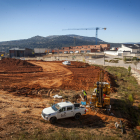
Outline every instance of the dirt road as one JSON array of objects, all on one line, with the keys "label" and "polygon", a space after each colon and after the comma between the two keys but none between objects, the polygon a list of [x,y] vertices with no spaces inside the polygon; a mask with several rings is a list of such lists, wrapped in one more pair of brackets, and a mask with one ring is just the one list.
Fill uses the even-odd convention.
[{"label": "dirt road", "polygon": [[[10,86],[11,87],[15,87],[15,86],[19,88],[27,87],[30,88],[35,88],[39,87],[46,88],[57,88],[61,86],[63,79],[68,80],[72,80],[71,76],[72,74],[72,72],[66,68],[60,63],[59,64],[54,62],[55,63],[49,62],[41,62],[43,61],[38,62],[34,61],[30,61],[30,63],[34,64],[40,67],[42,67],[43,70],[40,72],[33,72],[35,71],[29,73],[30,68],[26,69],[27,72],[22,73],[24,72],[17,71],[17,69],[6,73],[0,73],[0,78],[1,78],[0,82],[5,88]],[[7,68],[6,70],[9,68],[5,67]],[[4,69],[3,67],[2,71]],[[16,74],[15,72],[16,70]]]},{"label": "dirt road", "polygon": [[61,86],[62,84],[63,79],[68,80],[72,80],[72,76],[71,78],[72,72],[63,66],[64,65],[60,63],[44,62],[38,62],[30,61],[31,63],[42,67],[43,69],[43,76],[38,78],[38,79],[31,81],[30,81],[29,85],[39,84],[41,87],[52,88],[57,88]]}]

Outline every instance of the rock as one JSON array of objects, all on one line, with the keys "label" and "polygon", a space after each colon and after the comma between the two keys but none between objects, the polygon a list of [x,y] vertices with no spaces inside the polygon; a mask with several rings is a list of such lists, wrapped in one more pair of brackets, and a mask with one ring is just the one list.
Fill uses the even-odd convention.
[{"label": "rock", "polygon": [[140,126],[136,126],[136,129],[140,131]]},{"label": "rock", "polygon": [[115,124],[116,129],[117,128],[119,127],[119,123],[117,121]]},{"label": "rock", "polygon": [[34,95],[38,94],[38,91],[36,90],[32,90],[32,94]]}]

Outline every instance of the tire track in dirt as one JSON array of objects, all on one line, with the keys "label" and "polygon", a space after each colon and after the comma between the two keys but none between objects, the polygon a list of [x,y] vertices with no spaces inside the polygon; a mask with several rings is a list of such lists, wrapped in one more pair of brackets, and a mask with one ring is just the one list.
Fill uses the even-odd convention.
[{"label": "tire track in dirt", "polygon": [[44,77],[40,77],[36,80],[30,82],[29,85],[38,84],[42,87],[51,88],[51,87],[54,88],[54,87],[56,88],[61,86],[62,84],[63,79],[72,80],[72,76],[71,78],[72,72],[66,68],[63,67],[63,64],[58,63],[46,62],[38,62],[30,61],[30,63],[40,66],[43,68],[43,73],[47,75],[45,76],[44,74]]}]

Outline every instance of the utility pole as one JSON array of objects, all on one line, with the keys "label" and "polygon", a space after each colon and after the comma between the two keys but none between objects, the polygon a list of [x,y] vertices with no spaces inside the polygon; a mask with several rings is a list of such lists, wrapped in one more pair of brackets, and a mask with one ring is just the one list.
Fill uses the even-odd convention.
[{"label": "utility pole", "polygon": [[105,53],[104,55],[104,66],[105,64]]}]

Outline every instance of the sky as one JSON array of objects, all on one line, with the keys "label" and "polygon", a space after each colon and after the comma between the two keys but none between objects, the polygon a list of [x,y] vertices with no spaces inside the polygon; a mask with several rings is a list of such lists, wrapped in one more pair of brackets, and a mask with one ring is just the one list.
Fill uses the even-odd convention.
[{"label": "sky", "polygon": [[69,29],[76,28],[74,29],[85,28],[94,28],[98,27],[103,28],[108,28],[105,30],[98,30],[98,38],[104,41],[109,42],[115,43],[136,42],[140,42],[140,10],[139,6],[140,4],[140,0],[0,0],[0,42],[5,41],[24,39],[27,39],[38,35],[44,37],[55,35],[63,35],[74,34],[83,36],[94,37],[96,36],[96,30],[62,30],[65,29]]}]

